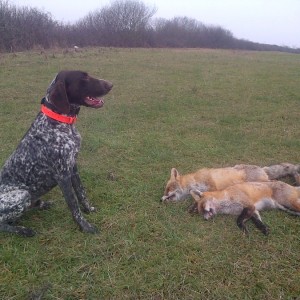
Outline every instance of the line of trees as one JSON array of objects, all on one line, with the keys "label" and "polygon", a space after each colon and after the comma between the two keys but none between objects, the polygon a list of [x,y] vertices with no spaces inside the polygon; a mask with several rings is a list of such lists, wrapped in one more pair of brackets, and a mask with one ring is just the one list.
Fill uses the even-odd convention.
[{"label": "line of trees", "polygon": [[148,6],[138,0],[116,0],[109,5],[90,13],[73,24],[64,24],[53,19],[50,13],[46,13],[35,8],[25,7],[17,7],[9,3],[9,0],[0,0],[0,51],[4,52],[29,50],[34,48],[71,47],[76,45],[80,47],[91,46],[132,47],[160,47],[215,48],[261,50],[295,52],[300,53],[300,49],[295,49],[273,45],[261,44],[235,38],[231,32],[219,26],[209,26],[189,17],[176,17],[172,19],[153,19],[157,8]]}]

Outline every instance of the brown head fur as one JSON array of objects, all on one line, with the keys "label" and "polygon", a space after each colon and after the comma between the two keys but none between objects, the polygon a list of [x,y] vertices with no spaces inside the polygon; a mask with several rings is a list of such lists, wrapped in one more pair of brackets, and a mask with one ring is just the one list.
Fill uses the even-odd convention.
[{"label": "brown head fur", "polygon": [[79,105],[87,106],[95,108],[101,107],[104,103],[100,101],[99,97],[103,96],[108,93],[111,89],[113,85],[109,82],[104,80],[94,78],[89,75],[85,72],[79,71],[60,71],[57,75],[49,87],[47,91],[47,98],[49,102],[53,104],[59,114],[60,113],[66,114],[70,113],[70,106],[72,105],[81,106]]}]

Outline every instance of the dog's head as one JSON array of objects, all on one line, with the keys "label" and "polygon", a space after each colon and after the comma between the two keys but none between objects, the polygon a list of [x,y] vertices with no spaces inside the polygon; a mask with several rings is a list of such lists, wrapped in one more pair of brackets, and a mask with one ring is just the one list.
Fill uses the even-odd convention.
[{"label": "dog's head", "polygon": [[184,189],[181,185],[180,179],[180,175],[176,168],[172,168],[171,171],[171,176],[169,180],[166,185],[164,194],[160,201],[164,202],[179,201],[183,199],[185,197],[185,193]]},{"label": "dog's head", "polygon": [[81,106],[85,106],[95,108],[99,108],[103,106],[104,102],[101,97],[107,94],[112,88],[113,84],[107,81],[101,79],[97,79],[92,77],[85,72],[79,71],[60,71],[50,85],[47,90],[47,99],[55,108],[59,113],[68,114],[73,106],[77,107]]},{"label": "dog's head", "polygon": [[191,190],[190,193],[196,203],[197,211],[199,214],[203,214],[204,219],[208,220],[213,217],[216,213],[216,208],[214,204],[214,202],[209,192],[202,192],[198,190]]}]

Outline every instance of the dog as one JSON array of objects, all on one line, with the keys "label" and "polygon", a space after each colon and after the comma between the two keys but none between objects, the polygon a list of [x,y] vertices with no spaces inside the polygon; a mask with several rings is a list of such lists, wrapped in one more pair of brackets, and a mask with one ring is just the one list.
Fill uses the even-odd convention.
[{"label": "dog", "polygon": [[166,185],[164,193],[161,199],[162,202],[180,201],[185,199],[189,196],[191,189],[196,189],[202,192],[207,191],[221,190],[231,185],[244,182],[255,181],[262,181],[262,182],[289,176],[293,177],[298,185],[300,184],[299,174],[300,170],[300,165],[295,165],[287,163],[277,165],[273,165],[268,167],[262,167],[251,165],[240,164],[233,167],[217,168],[204,168],[192,173],[184,175],[180,175],[176,168],[172,168],[170,178]]},{"label": "dog", "polygon": [[33,207],[48,208],[49,204],[39,200],[42,196],[58,185],[61,190],[74,219],[82,231],[90,233],[98,232],[96,227],[88,222],[81,213],[80,204],[84,212],[88,213],[96,210],[86,198],[86,193],[79,176],[76,161],[81,142],[81,137],[74,125],[81,106],[93,108],[100,108],[105,104],[101,97],[107,94],[114,85],[108,81],[91,77],[88,73],[80,71],[60,71],[48,88],[45,96],[42,101],[41,110],[16,149],[5,163],[0,173],[0,230],[25,236],[35,236],[35,231],[29,228],[13,225],[14,221],[20,217],[24,212]]},{"label": "dog", "polygon": [[270,181],[268,182],[246,182],[230,186],[220,191],[202,192],[198,190],[191,190],[191,194],[197,204],[198,212],[204,216],[204,219],[209,220],[217,214],[225,214],[238,215],[237,222],[238,227],[246,233],[248,233],[245,223],[250,219],[251,219],[259,230],[266,235],[269,233],[268,227],[262,222],[259,212],[260,211],[268,209],[280,209],[294,215],[300,216],[300,187],[294,187],[286,183],[278,181]]}]

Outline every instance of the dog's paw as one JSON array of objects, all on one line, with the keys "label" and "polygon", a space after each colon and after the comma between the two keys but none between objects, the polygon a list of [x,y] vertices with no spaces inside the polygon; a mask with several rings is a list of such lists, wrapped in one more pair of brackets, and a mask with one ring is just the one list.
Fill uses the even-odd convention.
[{"label": "dog's paw", "polygon": [[17,228],[16,226],[17,233],[22,236],[25,237],[33,237],[36,233],[35,231],[29,228],[23,227],[22,226],[18,226]]},{"label": "dog's paw", "polygon": [[85,224],[80,227],[83,232],[88,233],[94,234],[99,233],[99,230],[93,225],[89,223],[87,223]]},{"label": "dog's paw", "polygon": [[96,212],[96,208],[92,206],[90,208],[90,212]]},{"label": "dog's paw", "polygon": [[47,210],[51,208],[54,204],[54,202],[52,201],[41,201],[39,205],[39,209],[42,210]]},{"label": "dog's paw", "polygon": [[52,201],[44,201],[39,199],[34,202],[33,203],[31,207],[35,209],[42,210],[47,210],[51,208],[54,204],[54,202]]},{"label": "dog's paw", "polygon": [[89,207],[84,207],[82,208],[83,212],[88,214],[92,212],[96,212],[96,208],[92,206],[87,206]]}]

